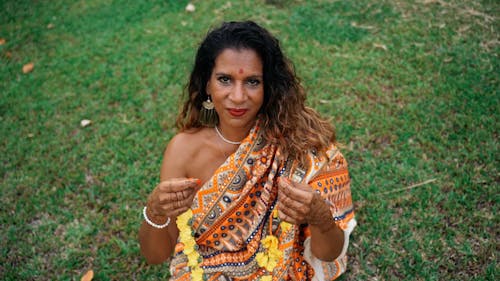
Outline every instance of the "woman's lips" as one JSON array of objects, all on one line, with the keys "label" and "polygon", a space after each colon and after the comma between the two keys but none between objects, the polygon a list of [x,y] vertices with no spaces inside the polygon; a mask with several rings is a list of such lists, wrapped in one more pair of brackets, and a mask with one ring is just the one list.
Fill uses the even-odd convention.
[{"label": "woman's lips", "polygon": [[230,107],[229,112],[232,116],[239,117],[245,114],[248,110],[246,109],[239,109],[231,108]]}]

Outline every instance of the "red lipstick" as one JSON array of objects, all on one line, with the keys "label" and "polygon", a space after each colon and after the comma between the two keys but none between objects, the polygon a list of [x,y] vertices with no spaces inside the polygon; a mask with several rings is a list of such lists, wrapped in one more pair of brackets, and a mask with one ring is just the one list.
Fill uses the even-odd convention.
[{"label": "red lipstick", "polygon": [[229,111],[230,114],[235,117],[239,117],[245,114],[248,110],[246,109],[242,109],[230,108]]}]

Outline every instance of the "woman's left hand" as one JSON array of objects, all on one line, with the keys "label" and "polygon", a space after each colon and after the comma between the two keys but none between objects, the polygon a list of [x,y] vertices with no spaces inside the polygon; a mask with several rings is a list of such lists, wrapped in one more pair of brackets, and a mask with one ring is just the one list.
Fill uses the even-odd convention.
[{"label": "woman's left hand", "polygon": [[319,226],[321,228],[331,227],[333,222],[332,216],[329,207],[322,197],[317,193],[307,184],[292,182],[286,178],[279,178],[278,187],[279,187],[278,198],[278,213],[281,220],[294,224],[307,224]]}]

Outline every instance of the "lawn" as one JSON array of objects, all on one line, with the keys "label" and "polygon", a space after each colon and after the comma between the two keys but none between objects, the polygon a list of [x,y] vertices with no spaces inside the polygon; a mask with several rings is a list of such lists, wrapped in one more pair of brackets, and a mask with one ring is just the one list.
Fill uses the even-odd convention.
[{"label": "lawn", "polygon": [[[132,1],[118,0],[52,1],[3,0],[0,4],[0,146],[1,150],[0,183],[0,280],[78,280],[91,268],[95,273],[94,280],[158,280],[168,278],[168,265],[148,266],[139,253],[137,233],[146,196],[158,182],[162,151],[175,132],[174,121],[198,44],[209,28],[228,20],[252,19],[267,27],[279,38],[286,53],[293,61],[308,93],[308,104],[332,120],[349,163],[358,224],[351,241],[349,270],[340,280],[498,280],[500,227],[497,213],[500,193],[499,112],[499,57],[500,3],[496,1],[448,0],[392,1],[384,0],[332,1],[269,0],[265,1],[193,1],[196,11],[185,11],[188,1],[164,0]],[[82,126],[81,120],[91,120],[90,125]]]}]

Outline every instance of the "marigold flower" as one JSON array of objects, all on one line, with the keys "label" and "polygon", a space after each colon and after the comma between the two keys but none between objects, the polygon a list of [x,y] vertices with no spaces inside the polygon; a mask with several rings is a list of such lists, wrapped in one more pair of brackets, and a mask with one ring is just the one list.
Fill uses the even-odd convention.
[{"label": "marigold flower", "polygon": [[259,266],[264,267],[267,265],[269,258],[265,253],[257,253],[256,258],[257,262]]},{"label": "marigold flower", "polygon": [[292,226],[293,225],[289,223],[284,221],[281,221],[280,224],[280,226],[283,232],[287,232]]},{"label": "marigold flower", "polygon": [[272,281],[272,276],[268,275],[264,275],[266,276],[262,276],[260,279],[260,281]]},{"label": "marigold flower", "polygon": [[269,259],[272,260],[276,260],[276,261],[282,258],[283,254],[282,251],[281,251],[277,249],[273,250],[270,250],[268,256],[269,254]]},{"label": "marigold flower", "polygon": [[184,243],[184,250],[183,250],[186,255],[188,255],[193,252],[195,251],[196,242],[192,239],[190,240],[182,242]]},{"label": "marigold flower", "polygon": [[187,255],[188,259],[188,266],[193,267],[197,266],[198,265],[198,261],[200,257],[199,253],[195,251],[193,251]]},{"label": "marigold flower", "polygon": [[203,271],[198,265],[196,268],[192,269],[191,274],[191,280],[196,281],[203,281]]},{"label": "marigold flower", "polygon": [[200,254],[196,251],[197,247],[196,241],[192,235],[192,231],[190,223],[192,219],[193,215],[192,211],[193,210],[189,209],[177,217],[176,223],[180,231],[179,236],[180,241],[183,246],[183,252],[187,257],[188,261],[188,265],[191,269],[191,280],[199,281],[203,281],[203,269],[199,267],[199,263],[202,261]]},{"label": "marigold flower", "polygon": [[275,259],[269,258],[269,260],[266,266],[265,267],[267,271],[272,272],[277,265],[277,260]]},{"label": "marigold flower", "polygon": [[274,208],[273,212],[272,213],[272,217],[274,218],[278,218],[279,214],[278,213],[278,208]]},{"label": "marigold flower", "polygon": [[187,230],[185,229],[181,229],[179,235],[180,240],[183,242],[189,240],[194,240],[192,236],[191,231],[187,226],[182,227],[184,228],[188,228]]},{"label": "marigold flower", "polygon": [[268,249],[273,248],[277,248],[278,246],[278,240],[276,236],[272,235],[267,235],[261,242],[264,248]]},{"label": "marigold flower", "polygon": [[277,237],[273,235],[267,235],[261,242],[262,246],[267,250],[262,253],[258,253],[256,256],[257,263],[262,267],[264,267],[267,271],[272,272],[275,267],[277,266],[278,262],[283,256],[283,252],[278,248],[278,242],[279,242]]},{"label": "marigold flower", "polygon": [[192,210],[190,209],[188,209],[188,210],[177,217],[177,224],[178,226],[182,226],[189,225],[189,222],[190,220],[193,216]]}]

